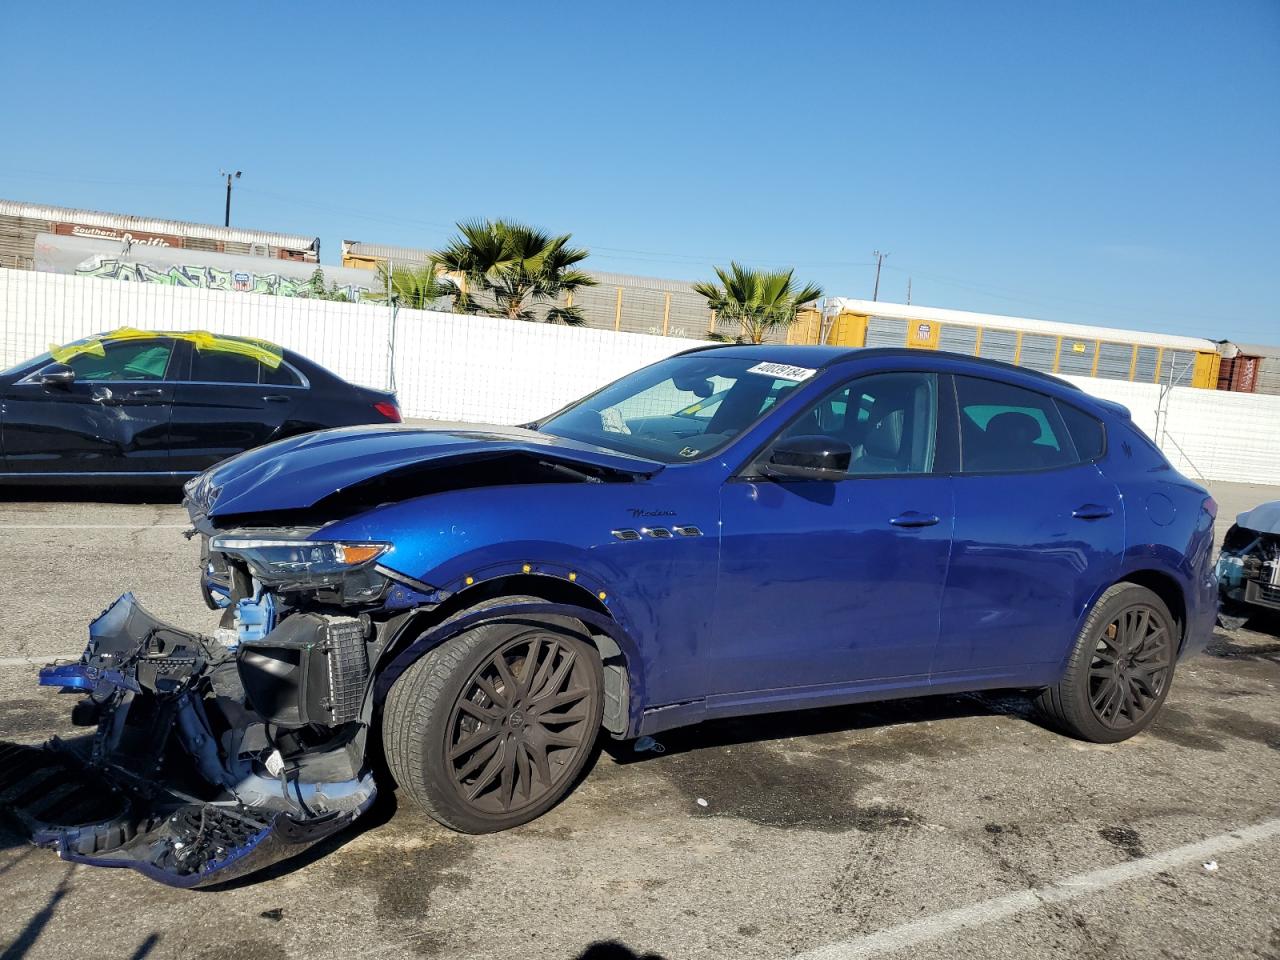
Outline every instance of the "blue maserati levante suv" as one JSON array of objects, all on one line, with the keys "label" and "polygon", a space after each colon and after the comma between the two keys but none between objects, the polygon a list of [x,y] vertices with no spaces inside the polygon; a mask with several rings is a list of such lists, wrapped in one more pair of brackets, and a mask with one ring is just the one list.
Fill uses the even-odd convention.
[{"label": "blue maserati levante suv", "polygon": [[[278,858],[348,823],[369,805],[378,786],[371,757],[385,757],[391,781],[441,823],[468,833],[500,830],[537,818],[572,789],[601,731],[624,740],[713,718],[926,694],[1001,688],[1029,690],[1047,721],[1076,738],[1115,743],[1142,731],[1162,707],[1179,659],[1204,647],[1218,596],[1211,561],[1215,504],[1204,489],[1178,474],[1123,410],[1050,375],[938,351],[718,345],[681,354],[635,372],[542,420],[522,426],[350,427],[283,440],[225,461],[187,484],[187,508],[204,543],[202,587],[223,621],[214,638],[158,622],[126,594],[92,624],[84,658],[45,669],[42,682],[84,691],[76,719],[97,728],[92,776],[112,778],[116,808],[83,813],[77,826],[28,815],[35,836],[72,859],[131,866],[167,882],[192,886]],[[71,743],[61,742],[9,762],[69,779],[90,776]]]}]

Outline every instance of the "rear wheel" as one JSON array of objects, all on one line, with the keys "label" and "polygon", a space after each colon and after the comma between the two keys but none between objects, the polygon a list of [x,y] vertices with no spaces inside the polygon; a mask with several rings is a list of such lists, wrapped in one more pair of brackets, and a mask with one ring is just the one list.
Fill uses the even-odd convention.
[{"label": "rear wheel", "polygon": [[478,625],[443,643],[415,663],[391,686],[384,709],[383,734],[387,763],[400,786],[434,818],[452,829],[470,833],[494,832],[523,824],[545,813],[569,792],[591,753],[600,726],[603,703],[601,665],[593,644],[568,621],[513,619]]},{"label": "rear wheel", "polygon": [[1041,692],[1036,705],[1057,726],[1072,735],[1097,743],[1119,742],[1138,733],[1152,722],[1167,696],[1172,679],[1178,640],[1178,627],[1164,602],[1150,589],[1131,583],[1120,583],[1108,589],[1096,603],[1079,634],[1063,681]]}]

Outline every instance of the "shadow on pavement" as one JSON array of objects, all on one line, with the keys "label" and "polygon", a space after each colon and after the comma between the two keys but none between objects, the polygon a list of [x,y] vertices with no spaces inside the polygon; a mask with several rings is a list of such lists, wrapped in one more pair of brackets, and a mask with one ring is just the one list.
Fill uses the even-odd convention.
[{"label": "shadow on pavement", "polygon": [[70,891],[69,881],[73,868],[69,866],[44,906],[29,918],[12,943],[8,945],[0,955],[0,960],[19,960],[27,955],[35,944],[52,918],[59,904]]},{"label": "shadow on pavement", "polygon": [[665,960],[660,955],[652,953],[639,954],[617,941],[605,941],[590,945],[584,952],[576,956],[573,960]]}]

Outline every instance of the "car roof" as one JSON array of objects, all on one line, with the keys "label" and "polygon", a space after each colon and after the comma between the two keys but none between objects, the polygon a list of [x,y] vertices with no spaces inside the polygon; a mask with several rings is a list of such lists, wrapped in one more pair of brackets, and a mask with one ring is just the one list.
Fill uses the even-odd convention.
[{"label": "car roof", "polygon": [[757,359],[762,362],[770,362],[816,368],[824,368],[844,360],[882,358],[899,358],[917,361],[931,356],[950,361],[957,361],[977,374],[995,371],[1018,374],[1074,391],[1081,391],[1078,386],[1052,374],[1002,361],[946,351],[936,351],[904,347],[871,347],[857,348],[817,345],[760,344],[756,345],[729,344],[723,345],[711,344],[683,352],[687,354],[714,351],[716,355],[734,359]]}]

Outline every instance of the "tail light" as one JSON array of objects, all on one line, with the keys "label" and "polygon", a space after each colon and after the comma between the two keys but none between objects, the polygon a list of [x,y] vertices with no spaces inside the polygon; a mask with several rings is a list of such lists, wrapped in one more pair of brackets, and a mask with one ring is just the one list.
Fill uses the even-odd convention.
[{"label": "tail light", "polygon": [[374,410],[389,422],[400,423],[402,419],[400,411],[397,405],[394,401],[380,401],[374,404]]},{"label": "tail light", "polygon": [[1218,505],[1215,499],[1211,496],[1207,496],[1203,501],[1202,508],[1210,517],[1216,519],[1218,512]]}]

